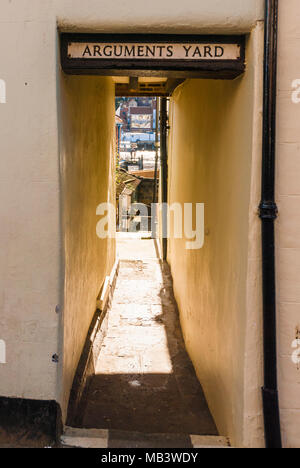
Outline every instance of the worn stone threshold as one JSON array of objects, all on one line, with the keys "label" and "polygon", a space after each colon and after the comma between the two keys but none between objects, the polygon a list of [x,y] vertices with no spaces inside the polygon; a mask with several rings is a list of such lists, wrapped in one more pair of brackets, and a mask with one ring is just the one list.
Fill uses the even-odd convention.
[{"label": "worn stone threshold", "polygon": [[62,446],[73,448],[139,448],[190,448],[205,449],[230,448],[229,440],[225,437],[217,436],[206,436],[179,434],[149,434],[143,433],[101,429],[84,429],[78,428],[66,427],[61,438],[61,442]]}]

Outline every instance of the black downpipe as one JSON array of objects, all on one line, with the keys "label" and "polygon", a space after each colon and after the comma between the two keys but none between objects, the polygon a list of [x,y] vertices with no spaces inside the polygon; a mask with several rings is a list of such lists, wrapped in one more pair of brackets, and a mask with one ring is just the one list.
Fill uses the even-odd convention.
[{"label": "black downpipe", "polygon": [[263,274],[263,316],[264,350],[264,385],[262,389],[266,448],[282,448],[277,380],[276,309],[275,251],[275,240],[274,225],[278,212],[275,200],[275,156],[276,134],[276,107],[277,85],[277,41],[278,19],[278,0],[265,0],[265,35],[264,68],[264,99],[263,122],[263,144],[262,167],[262,197],[259,209],[262,222],[262,252]]},{"label": "black downpipe", "polygon": [[159,120],[160,102],[160,98],[156,96],[156,108],[155,131],[155,165],[153,185],[153,192],[151,212],[151,222],[152,238],[157,240],[158,234],[158,218],[157,220],[158,212],[157,208],[158,196],[158,171],[159,149]]},{"label": "black downpipe", "polygon": [[157,195],[158,195],[157,191],[158,179],[158,166],[159,146],[159,99],[160,98],[156,97],[156,111],[155,132],[155,168],[154,173],[153,194],[153,203],[156,204],[158,200],[157,199]]},{"label": "black downpipe", "polygon": [[167,98],[161,98],[160,117],[160,135],[161,143],[160,141],[161,155],[161,201],[163,205],[162,212],[162,250],[163,260],[167,260],[167,256],[168,216],[168,212],[166,206],[168,199],[168,157],[167,148],[168,125],[167,102]]}]

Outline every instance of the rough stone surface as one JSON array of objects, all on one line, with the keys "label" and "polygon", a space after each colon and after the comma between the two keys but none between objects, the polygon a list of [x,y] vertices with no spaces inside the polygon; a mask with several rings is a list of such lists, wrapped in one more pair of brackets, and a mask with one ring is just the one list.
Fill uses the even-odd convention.
[{"label": "rough stone surface", "polygon": [[153,249],[153,257],[149,258],[149,252],[152,244],[152,240],[140,240],[133,243],[127,242],[127,252],[139,244],[139,253],[145,245],[144,253],[148,258],[143,260],[121,260],[119,276],[109,317],[108,331],[96,367],[96,373],[85,393],[85,405],[81,419],[81,427],[92,428],[111,429],[123,431],[137,431],[147,433],[167,433],[217,435],[217,431],[207,406],[205,398],[191,363],[185,350],[175,301],[173,296],[172,281],[168,265],[155,258]]}]

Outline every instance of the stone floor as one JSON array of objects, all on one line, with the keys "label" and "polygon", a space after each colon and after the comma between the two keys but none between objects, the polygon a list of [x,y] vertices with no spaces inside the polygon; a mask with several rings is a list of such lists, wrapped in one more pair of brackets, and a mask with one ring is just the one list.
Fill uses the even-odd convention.
[{"label": "stone floor", "polygon": [[185,350],[172,288],[172,280],[168,265],[158,260],[153,240],[123,238],[118,240],[118,250],[120,258],[120,270],[109,318],[108,331],[96,367],[96,372],[85,393],[81,427],[148,433],[158,433],[217,435],[217,431],[207,406],[203,392],[195,374],[193,367]]}]

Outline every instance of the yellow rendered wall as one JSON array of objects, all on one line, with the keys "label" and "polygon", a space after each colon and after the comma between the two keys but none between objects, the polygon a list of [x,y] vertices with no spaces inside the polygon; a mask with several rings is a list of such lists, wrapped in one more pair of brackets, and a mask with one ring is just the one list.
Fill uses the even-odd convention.
[{"label": "yellow rendered wall", "polygon": [[62,76],[62,102],[61,173],[63,193],[63,221],[65,276],[65,299],[63,315],[63,325],[64,333],[62,347],[63,360],[62,401],[63,412],[65,412],[71,386],[91,321],[96,309],[96,300],[106,276],[110,274],[115,258],[115,239],[100,240],[96,234],[96,225],[100,218],[96,216],[96,209],[99,204],[108,201],[114,203],[114,88],[111,78],[92,77]]},{"label": "yellow rendered wall", "polygon": [[235,446],[261,446],[263,442],[260,393],[261,375],[261,349],[262,345],[260,327],[261,302],[260,293],[260,239],[259,220],[256,213],[259,202],[261,105],[261,73],[262,55],[259,50],[262,39],[262,26],[258,26],[249,41],[247,51],[248,67],[244,77],[231,81],[203,80],[190,80],[177,89],[171,101],[169,172],[169,203],[205,203],[205,242],[202,250],[185,250],[186,239],[170,239],[168,253],[186,346],[195,367],[220,433],[229,437]]}]

